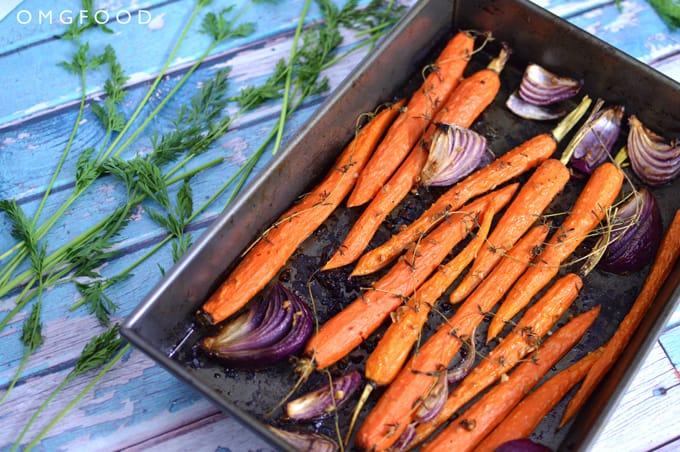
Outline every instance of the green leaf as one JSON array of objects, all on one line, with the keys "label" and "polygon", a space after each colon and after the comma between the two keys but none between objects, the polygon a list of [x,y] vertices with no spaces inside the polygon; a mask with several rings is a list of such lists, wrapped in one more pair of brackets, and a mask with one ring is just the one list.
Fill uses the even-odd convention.
[{"label": "green leaf", "polygon": [[233,10],[233,5],[221,10],[218,14],[211,12],[204,17],[200,32],[211,36],[215,42],[220,42],[227,39],[237,37],[244,37],[250,35],[255,31],[256,27],[254,23],[245,23],[235,26],[234,20],[228,20],[225,16]]},{"label": "green leaf", "polygon": [[44,338],[42,334],[41,311],[41,303],[39,302],[34,303],[30,314],[24,322],[21,337],[21,341],[28,349],[30,353],[38,349],[44,342]]},{"label": "green leaf", "polygon": [[79,375],[87,371],[98,367],[109,361],[122,346],[124,342],[122,338],[120,338],[118,332],[120,325],[116,324],[106,331],[90,340],[85,346],[74,368],[70,373],[74,375]]},{"label": "green leaf", "polygon": [[102,169],[92,157],[95,148],[88,148],[83,151],[78,160],[76,166],[76,188],[78,191],[83,190],[87,187],[100,176]]},{"label": "green leaf", "polygon": [[680,0],[648,0],[651,5],[671,29],[674,30],[678,27],[680,27]]}]

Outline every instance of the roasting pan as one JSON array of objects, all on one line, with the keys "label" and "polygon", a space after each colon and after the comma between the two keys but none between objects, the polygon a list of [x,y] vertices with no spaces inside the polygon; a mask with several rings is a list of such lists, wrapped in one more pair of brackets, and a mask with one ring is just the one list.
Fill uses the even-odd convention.
[{"label": "roasting pan", "polygon": [[[525,0],[427,0],[418,2],[397,26],[320,107],[311,120],[200,238],[187,253],[141,303],[122,326],[122,335],[176,376],[281,450],[291,449],[266,430],[264,413],[286,394],[296,381],[289,364],[258,372],[229,370],[195,352],[197,336],[193,334],[170,359],[169,354],[194,327],[194,313],[223,280],[246,247],[301,195],[322,178],[352,134],[356,118],[383,102],[408,95],[419,85],[421,68],[432,61],[447,39],[459,30],[491,31],[496,39],[474,58],[466,74],[485,66],[505,40],[514,52],[502,77],[502,90],[494,104],[473,127],[488,137],[491,148],[499,155],[535,135],[549,130],[554,124],[530,123],[512,116],[502,105],[510,92],[517,86],[526,63],[534,62],[584,81],[583,93],[625,106],[627,114],[635,114],[646,124],[670,138],[680,137],[680,88],[678,84],[601,41]],[[535,433],[542,443],[561,450],[586,449],[592,444],[680,298],[680,269],[676,267],[627,349],[571,426],[555,432],[559,414],[550,414]],[[371,283],[371,278],[347,280],[348,268],[320,275],[314,272],[334,251],[361,210],[340,208],[298,250],[277,278],[308,300],[310,291],[317,301],[321,321],[352,301],[361,287]],[[595,271],[589,275],[571,314],[599,304],[603,312],[585,339],[557,367],[562,367],[607,341],[628,310],[642,284],[646,270],[637,275],[617,276]],[[423,210],[424,204],[437,195],[436,190],[419,190],[395,210],[369,246],[383,242],[391,232]],[[679,182],[653,190],[661,208],[665,228],[680,205]],[[373,337],[334,369],[335,373],[358,367],[376,341]],[[313,429],[334,435],[332,421],[315,424]],[[579,190],[571,188],[560,197],[567,207]],[[304,388],[315,388],[325,376],[313,376]],[[350,407],[340,413],[340,423],[347,423]],[[265,420],[278,425],[278,418]]]}]

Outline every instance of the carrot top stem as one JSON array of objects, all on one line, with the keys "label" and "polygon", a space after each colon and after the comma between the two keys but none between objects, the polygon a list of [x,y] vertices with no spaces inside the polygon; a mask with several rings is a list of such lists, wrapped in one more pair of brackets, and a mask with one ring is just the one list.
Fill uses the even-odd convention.
[{"label": "carrot top stem", "polygon": [[[587,111],[592,103],[592,99],[586,95],[581,101],[578,106],[567,115],[562,120],[552,131],[552,135],[556,142],[560,142],[579,121]],[[561,157],[561,162],[566,165],[571,157],[571,155]]]},{"label": "carrot top stem", "polygon": [[512,52],[508,46],[504,45],[497,56],[487,65],[487,69],[500,74],[504,68]]}]

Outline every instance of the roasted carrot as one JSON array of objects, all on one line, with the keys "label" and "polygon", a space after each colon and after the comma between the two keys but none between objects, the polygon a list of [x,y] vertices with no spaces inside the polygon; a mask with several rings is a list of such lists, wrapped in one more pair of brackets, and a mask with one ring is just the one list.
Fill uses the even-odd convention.
[{"label": "roasted carrot", "polygon": [[452,38],[434,63],[433,68],[419,89],[413,95],[407,104],[406,111],[397,118],[359,176],[347,203],[349,207],[362,205],[372,199],[389,178],[423,134],[432,119],[458,84],[473,52],[474,37],[467,32],[460,32]]},{"label": "roasted carrot", "polygon": [[405,249],[439,222],[446,217],[448,212],[456,209],[474,197],[484,193],[509,180],[537,166],[552,155],[556,149],[558,143],[578,121],[589,107],[591,100],[586,96],[575,110],[562,120],[551,134],[541,134],[529,140],[496,159],[490,164],[474,172],[448,190],[417,219],[402,231],[390,238],[387,242],[363,255],[353,271],[353,275],[366,275],[385,267]]},{"label": "roasted carrot", "polygon": [[464,79],[455,89],[426,132],[423,140],[415,145],[407,158],[391,178],[378,192],[352,228],[339,248],[322,270],[327,270],[344,266],[358,259],[386,217],[404,198],[416,183],[427,160],[427,149],[436,123],[445,123],[469,128],[472,124],[493,100],[499,91],[500,81],[499,74],[505,65],[510,53],[504,48],[498,56],[485,68]]},{"label": "roasted carrot", "polygon": [[483,313],[492,309],[525,269],[533,257],[534,250],[547,235],[547,226],[541,225],[535,227],[510,250],[488,277],[467,299],[448,322],[442,325],[432,337],[421,346],[417,353],[401,371],[379,400],[375,408],[369,413],[357,435],[356,443],[365,448],[380,450],[390,447],[399,437],[410,421],[415,407],[432,385],[436,378],[435,374],[442,366],[446,367],[458,351],[461,344],[460,338],[471,334],[484,317]]},{"label": "roasted carrot", "polygon": [[484,395],[473,405],[454,421],[421,450],[428,452],[439,451],[465,451],[472,450],[478,442],[496,426],[507,414],[570,349],[577,343],[594,321],[600,309],[596,308],[576,317],[549,337],[538,349],[529,361],[522,363],[508,378],[497,385]]},{"label": "roasted carrot", "polygon": [[568,216],[553,234],[540,257],[540,262],[526,271],[508,294],[490,324],[486,340],[491,340],[500,332],[504,325],[508,321],[528,303],[558,272],[560,266],[573,252],[604,217],[618,195],[623,181],[623,172],[614,164],[606,162],[600,166],[593,172]]},{"label": "roasted carrot", "polygon": [[500,209],[508,203],[517,189],[517,183],[493,192],[486,196],[477,200],[450,217],[450,221],[443,224],[422,240],[407,256],[392,267],[389,272],[374,284],[373,289],[366,292],[325,323],[312,337],[305,347],[305,353],[312,358],[316,368],[322,369],[336,362],[345,356],[378,328],[391,313],[403,303],[403,298],[410,296],[413,292],[443,260],[453,247],[469,233],[479,214],[492,205]]},{"label": "roasted carrot", "polygon": [[363,168],[376,145],[396,116],[404,101],[402,101],[378,113],[356,136],[345,148],[324,180],[318,185],[300,202],[284,213],[270,229],[251,248],[228,277],[203,306],[203,312],[207,320],[214,324],[219,323],[240,309],[270,281],[285,263],[299,245],[329,216],[351,189],[356,179],[356,174]]},{"label": "roasted carrot", "polygon": [[[536,349],[542,339],[569,307],[576,298],[582,286],[582,280],[575,274],[568,274],[556,281],[539,301],[529,308],[521,320],[511,333],[492,350],[488,355],[450,394],[444,407],[434,421],[417,426],[416,435],[412,444],[417,444],[423,441],[428,437],[440,426],[453,416],[455,412],[511,369],[527,355]],[[597,316],[598,309],[591,314],[593,319]]]},{"label": "roasted carrot", "polygon": [[556,159],[549,159],[542,163],[522,187],[513,201],[499,221],[490,236],[486,245],[482,248],[467,274],[452,293],[450,299],[452,303],[458,302],[466,297],[488,274],[501,257],[504,252],[510,249],[532,224],[538,220],[545,209],[565,186],[571,176],[566,166]]},{"label": "roasted carrot", "polygon": [[401,369],[418,337],[432,306],[447,288],[470,262],[486,238],[495,212],[490,209],[484,212],[481,223],[476,235],[462,251],[446,264],[441,266],[414,294],[398,314],[395,320],[385,332],[366,362],[365,377],[377,385],[382,386],[391,383]]},{"label": "roasted carrot", "polygon": [[663,238],[654,261],[642,289],[630,310],[619,325],[615,333],[605,346],[603,355],[590,370],[584,382],[568,405],[560,425],[565,425],[578,411],[585,401],[619,357],[642,320],[674,266],[680,255],[680,209],[675,215]]},{"label": "roasted carrot", "polygon": [[499,445],[511,440],[529,437],[542,420],[557,404],[567,393],[574,386],[584,378],[590,368],[601,355],[603,350],[600,348],[588,354],[583,358],[553,376],[521,401],[495,429],[475,448],[475,452],[494,452]]},{"label": "roasted carrot", "polygon": [[352,263],[361,255],[379,227],[387,216],[402,199],[406,196],[413,186],[427,160],[427,152],[421,145],[416,145],[399,169],[382,188],[357,220],[340,246],[329,261],[325,264],[322,270],[328,270],[336,268]]}]

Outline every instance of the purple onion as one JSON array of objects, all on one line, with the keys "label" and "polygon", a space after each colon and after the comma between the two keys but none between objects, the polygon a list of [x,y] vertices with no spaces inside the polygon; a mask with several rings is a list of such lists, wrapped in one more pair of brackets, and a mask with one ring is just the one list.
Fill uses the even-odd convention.
[{"label": "purple onion", "polygon": [[465,349],[461,352],[462,358],[453,368],[448,370],[447,375],[447,380],[450,385],[457,383],[467,376],[474,364],[476,355],[476,348],[474,338],[475,333],[473,332],[469,337],[469,343],[463,342]]},{"label": "purple onion", "polygon": [[669,143],[663,138],[645,127],[633,114],[629,119],[630,129],[627,142],[628,154],[633,170],[642,181],[650,185],[660,185],[668,182],[680,174],[680,141],[676,140]]},{"label": "purple onion", "polygon": [[421,173],[421,183],[425,185],[440,186],[451,185],[477,168],[480,164],[486,152],[486,138],[469,129],[443,123],[437,123],[427,161]]},{"label": "purple onion", "polygon": [[624,111],[624,106],[612,106],[602,109],[604,101],[598,100],[590,115],[583,125],[576,133],[565,149],[565,154],[571,155],[570,161],[573,168],[585,174],[591,174],[593,170],[607,159],[619,135]]},{"label": "purple onion", "polygon": [[570,98],[576,95],[580,90],[582,83],[576,79],[559,76],[536,64],[529,64],[525,70],[519,89],[519,96],[525,101],[534,105],[542,106],[554,104]]},{"label": "purple onion", "polygon": [[643,188],[633,193],[616,212],[611,222],[611,231],[608,245],[598,265],[603,270],[619,274],[639,271],[651,261],[659,247],[662,235],[662,225],[660,211],[655,198],[649,190]]},{"label": "purple onion", "polygon": [[522,118],[530,120],[543,121],[547,121],[560,118],[566,115],[567,110],[562,104],[556,105],[538,106],[525,101],[521,98],[517,92],[513,92],[508,98],[506,102],[506,107],[513,113]]},{"label": "purple onion", "polygon": [[416,436],[417,431],[416,428],[417,423],[409,423],[406,428],[402,433],[399,438],[392,446],[390,450],[399,451],[404,451],[408,450],[410,445]]},{"label": "purple onion", "polygon": [[[244,319],[240,317],[225,326],[216,336],[203,338],[199,346],[209,355],[232,367],[254,369],[269,367],[300,351],[311,334],[313,327],[313,315],[304,301],[278,283],[272,289],[268,297],[259,302],[260,306],[253,307]],[[250,314],[254,311],[258,312],[265,310],[263,315]],[[259,323],[255,325],[254,322],[259,319]],[[234,321],[240,325],[234,326]]]},{"label": "purple onion", "polygon": [[325,416],[335,411],[353,395],[362,383],[362,379],[361,374],[357,371],[352,371],[333,380],[332,384],[328,384],[320,388],[306,394],[286,404],[286,413],[289,418],[296,420],[304,420],[317,419]]},{"label": "purple onion", "polygon": [[287,442],[297,450],[308,452],[334,452],[340,449],[338,443],[326,435],[315,433],[292,432],[268,426],[269,430],[277,435]]},{"label": "purple onion", "polygon": [[422,399],[416,410],[414,417],[415,420],[421,423],[426,423],[434,420],[445,406],[448,396],[448,388],[447,373],[446,369],[441,369],[437,378],[427,395]]},{"label": "purple onion", "polygon": [[541,444],[535,442],[527,438],[522,438],[505,442],[496,448],[494,452],[551,452],[551,449]]}]

